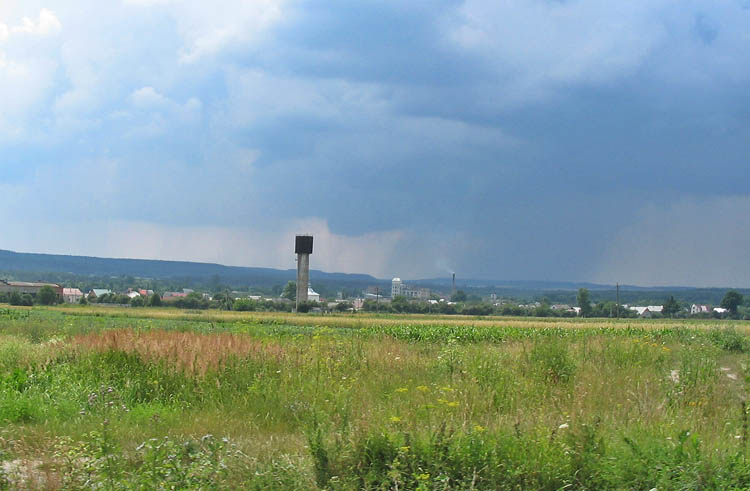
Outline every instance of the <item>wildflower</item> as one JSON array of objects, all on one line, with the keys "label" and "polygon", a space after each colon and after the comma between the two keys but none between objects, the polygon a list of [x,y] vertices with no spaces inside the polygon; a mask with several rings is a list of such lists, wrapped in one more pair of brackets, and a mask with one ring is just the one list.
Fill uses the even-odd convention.
[{"label": "wildflower", "polygon": [[428,387],[424,385],[419,385],[421,386],[417,386],[416,389],[422,392],[426,392],[430,390],[429,389]]},{"label": "wildflower", "polygon": [[679,371],[680,370],[671,370],[669,377],[674,383],[678,383],[680,382]]},{"label": "wildflower", "polygon": [[565,429],[569,428],[569,424],[568,423],[564,423],[560,425],[559,424],[558,429]]},{"label": "wildflower", "polygon": [[451,407],[455,407],[459,406],[459,402],[455,401],[449,401],[451,402],[447,402],[447,406]]},{"label": "wildflower", "polygon": [[732,380],[737,380],[737,375],[732,373],[727,373],[727,377]]},{"label": "wildflower", "polygon": [[480,433],[485,431],[485,428],[478,424],[475,424],[473,428],[475,432],[476,432]]},{"label": "wildflower", "polygon": [[404,393],[408,392],[408,388],[404,387],[403,387],[396,389],[396,392],[399,393]]},{"label": "wildflower", "polygon": [[418,480],[425,481],[429,479],[430,478],[430,474],[426,473],[422,473],[417,476],[417,478]]},{"label": "wildflower", "polygon": [[401,422],[401,418],[397,416],[392,416],[391,415],[390,420],[393,423],[397,423]]},{"label": "wildflower", "polygon": [[408,446],[402,446],[399,448],[401,452],[406,453],[410,450],[410,447]]}]

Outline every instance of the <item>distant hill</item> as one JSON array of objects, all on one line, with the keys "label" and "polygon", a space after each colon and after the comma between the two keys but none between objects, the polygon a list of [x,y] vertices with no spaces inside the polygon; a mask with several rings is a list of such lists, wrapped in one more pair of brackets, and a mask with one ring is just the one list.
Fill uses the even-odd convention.
[{"label": "distant hill", "polygon": [[[268,286],[283,284],[290,280],[296,279],[296,270],[282,270],[270,268],[239,267],[208,263],[136,259],[120,259],[80,256],[28,253],[22,253],[5,250],[0,250],[0,271],[50,272],[65,273],[80,276],[128,276],[157,279],[189,279],[201,281],[208,281],[214,278],[223,283],[233,285],[245,285]],[[329,273],[312,269],[311,276],[316,281],[334,282],[346,286],[374,284],[381,282],[370,275],[361,274]]]},{"label": "distant hill", "polygon": [[[268,290],[296,279],[296,269],[283,270],[270,268],[225,266],[219,264],[194,262],[112,258],[15,252],[0,249],[0,279],[5,278],[34,281],[43,280],[84,287],[130,285],[133,278],[154,280],[164,287],[182,287],[213,288],[219,285],[234,287],[256,287]],[[614,285],[579,282],[521,280],[490,280],[457,278],[457,287],[473,295],[487,298],[492,292],[501,297],[527,301],[545,299],[551,303],[576,303],[576,290],[581,287],[590,289],[592,301],[606,301],[616,299]],[[620,285],[620,300],[624,303],[647,303],[660,304],[671,295],[683,302],[719,304],[727,288],[699,288],[675,286],[663,287],[642,287],[630,285]],[[335,296],[337,291],[346,290],[355,295],[369,286],[379,286],[385,295],[390,294],[390,279],[379,279],[367,274],[330,273],[312,269],[310,282],[326,296]],[[404,279],[407,283],[447,293],[451,290],[451,277],[416,280]],[[738,289],[743,294],[750,299],[750,289]],[[117,283],[109,278],[120,278]]]}]

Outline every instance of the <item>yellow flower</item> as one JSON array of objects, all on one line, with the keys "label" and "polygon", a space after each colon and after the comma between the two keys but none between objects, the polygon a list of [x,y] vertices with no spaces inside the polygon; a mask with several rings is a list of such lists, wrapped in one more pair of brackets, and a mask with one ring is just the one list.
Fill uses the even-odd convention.
[{"label": "yellow flower", "polygon": [[397,416],[392,416],[391,415],[390,420],[393,423],[397,423],[401,422],[401,418]]},{"label": "yellow flower", "polygon": [[409,452],[410,448],[409,446],[403,446],[401,447],[400,448],[401,452],[405,453]]},{"label": "yellow flower", "polygon": [[455,407],[459,406],[459,402],[455,401],[451,401],[447,403],[447,406],[451,407]]},{"label": "yellow flower", "polygon": [[442,390],[445,391],[450,392],[454,391],[454,389],[448,386],[446,386],[442,387]]},{"label": "yellow flower", "polygon": [[475,424],[473,428],[475,432],[476,432],[480,433],[485,431],[485,428],[478,424]]},{"label": "yellow flower", "polygon": [[399,393],[403,393],[408,392],[408,388],[404,387],[403,387],[396,389],[396,392]]},{"label": "yellow flower", "polygon": [[417,476],[417,479],[420,480],[425,481],[429,479],[430,478],[430,474],[426,473],[422,473]]},{"label": "yellow flower", "polygon": [[430,390],[429,389],[427,386],[423,385],[420,385],[416,387],[416,389],[422,392],[426,392]]}]

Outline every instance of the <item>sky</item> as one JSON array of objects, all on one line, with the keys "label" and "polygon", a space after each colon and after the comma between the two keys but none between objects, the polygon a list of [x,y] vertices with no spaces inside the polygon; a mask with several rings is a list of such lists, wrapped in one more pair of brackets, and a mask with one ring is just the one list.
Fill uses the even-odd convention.
[{"label": "sky", "polygon": [[81,255],[207,261],[231,265],[294,268],[293,236],[303,232],[316,236],[311,268],[410,279],[447,276],[504,280],[559,280],[630,284],[750,287],[750,0],[633,0],[629,1],[571,0],[360,1],[218,0],[214,2],[155,0],[1,1],[0,12],[0,249]]}]

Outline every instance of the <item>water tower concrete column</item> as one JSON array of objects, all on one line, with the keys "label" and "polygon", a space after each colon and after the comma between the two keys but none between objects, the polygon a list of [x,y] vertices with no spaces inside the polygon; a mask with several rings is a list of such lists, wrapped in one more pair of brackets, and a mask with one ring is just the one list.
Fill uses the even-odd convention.
[{"label": "water tower concrete column", "polygon": [[313,249],[313,237],[308,235],[297,235],[295,241],[295,252],[297,255],[297,270],[296,293],[296,301],[295,310],[297,310],[300,302],[304,302],[308,300],[309,275],[309,259]]}]

